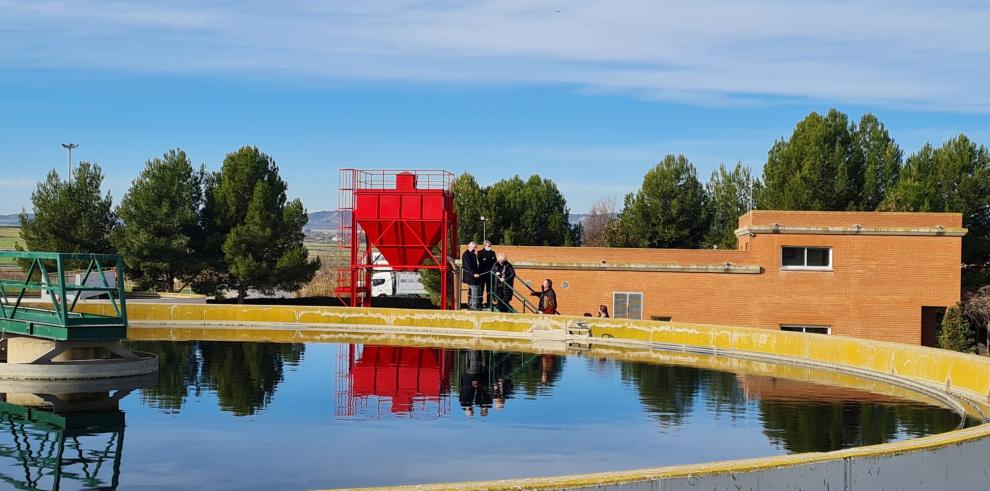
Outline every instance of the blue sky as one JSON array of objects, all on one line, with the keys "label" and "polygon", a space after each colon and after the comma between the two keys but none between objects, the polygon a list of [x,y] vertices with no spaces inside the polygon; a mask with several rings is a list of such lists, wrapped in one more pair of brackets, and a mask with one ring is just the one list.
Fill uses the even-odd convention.
[{"label": "blue sky", "polygon": [[216,170],[226,153],[246,144],[257,145],[276,159],[291,189],[311,211],[335,208],[338,167],[440,168],[474,173],[484,185],[515,174],[539,173],[556,181],[575,212],[584,212],[598,198],[620,197],[638,185],[644,172],[667,153],[684,153],[695,163],[703,180],[721,162],[742,161],[759,173],[771,142],[790,133],[794,123],[810,111],[836,107],[856,118],[865,111],[877,114],[906,152],[964,131],[983,145],[990,143],[990,34],[990,8],[982,3],[708,1],[671,3],[646,1],[359,2],[161,1],[0,1],[0,213],[13,213],[28,205],[31,190],[52,166],[65,172],[64,142],[80,143],[73,157],[100,163],[108,176],[106,186],[118,200],[146,160],[176,146],[185,149],[194,161]]}]

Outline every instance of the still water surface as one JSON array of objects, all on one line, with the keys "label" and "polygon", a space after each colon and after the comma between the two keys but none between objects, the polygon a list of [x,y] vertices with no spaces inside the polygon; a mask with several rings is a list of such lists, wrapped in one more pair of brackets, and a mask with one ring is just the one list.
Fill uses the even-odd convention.
[{"label": "still water surface", "polygon": [[220,342],[131,342],[130,348],[159,353],[161,369],[156,386],[137,390],[119,401],[119,411],[93,408],[47,426],[14,418],[19,395],[7,393],[0,433],[0,486],[52,489],[58,467],[61,490],[116,486],[123,489],[297,489],[474,480],[628,469],[811,451],[825,451],[884,442],[952,430],[960,424],[960,417],[947,409],[893,395],[904,391],[866,390],[768,376],[758,370],[721,371],[691,366],[614,361],[581,355],[565,356],[448,349],[337,344],[291,344]]}]

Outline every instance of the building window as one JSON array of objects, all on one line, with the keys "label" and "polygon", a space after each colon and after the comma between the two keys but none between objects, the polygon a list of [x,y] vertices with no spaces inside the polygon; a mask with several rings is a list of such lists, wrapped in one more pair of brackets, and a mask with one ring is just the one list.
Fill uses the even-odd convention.
[{"label": "building window", "polygon": [[652,321],[669,322],[673,321],[671,316],[665,316],[651,315],[650,317]]},{"label": "building window", "polygon": [[797,332],[817,334],[830,334],[831,326],[811,325],[780,325],[780,331]]},{"label": "building window", "polygon": [[617,318],[638,319],[642,319],[643,294],[640,292],[613,292],[613,317]]},{"label": "building window", "polygon": [[788,270],[832,270],[832,252],[831,248],[825,247],[801,247],[783,246],[781,252],[781,269]]}]

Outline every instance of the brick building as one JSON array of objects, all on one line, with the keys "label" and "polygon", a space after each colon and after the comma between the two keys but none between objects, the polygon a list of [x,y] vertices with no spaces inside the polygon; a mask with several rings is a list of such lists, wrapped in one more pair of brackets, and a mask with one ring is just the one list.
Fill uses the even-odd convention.
[{"label": "brick building", "polygon": [[738,250],[633,249],[578,247],[496,247],[497,252],[506,252],[521,278],[538,287],[543,278],[553,278],[558,295],[559,311],[570,316],[596,312],[599,304],[607,305],[613,316],[803,331],[929,345],[933,344],[936,322],[943,310],[960,299],[961,240],[965,234],[960,213],[906,213],[753,211],[739,218]]}]

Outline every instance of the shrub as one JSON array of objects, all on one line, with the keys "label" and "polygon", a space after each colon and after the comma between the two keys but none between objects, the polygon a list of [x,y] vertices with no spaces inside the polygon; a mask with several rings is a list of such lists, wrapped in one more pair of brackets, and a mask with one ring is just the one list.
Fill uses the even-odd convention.
[{"label": "shrub", "polygon": [[975,343],[974,334],[972,327],[966,318],[962,316],[959,307],[951,307],[946,312],[942,321],[937,341],[940,348],[962,352],[971,352]]}]

